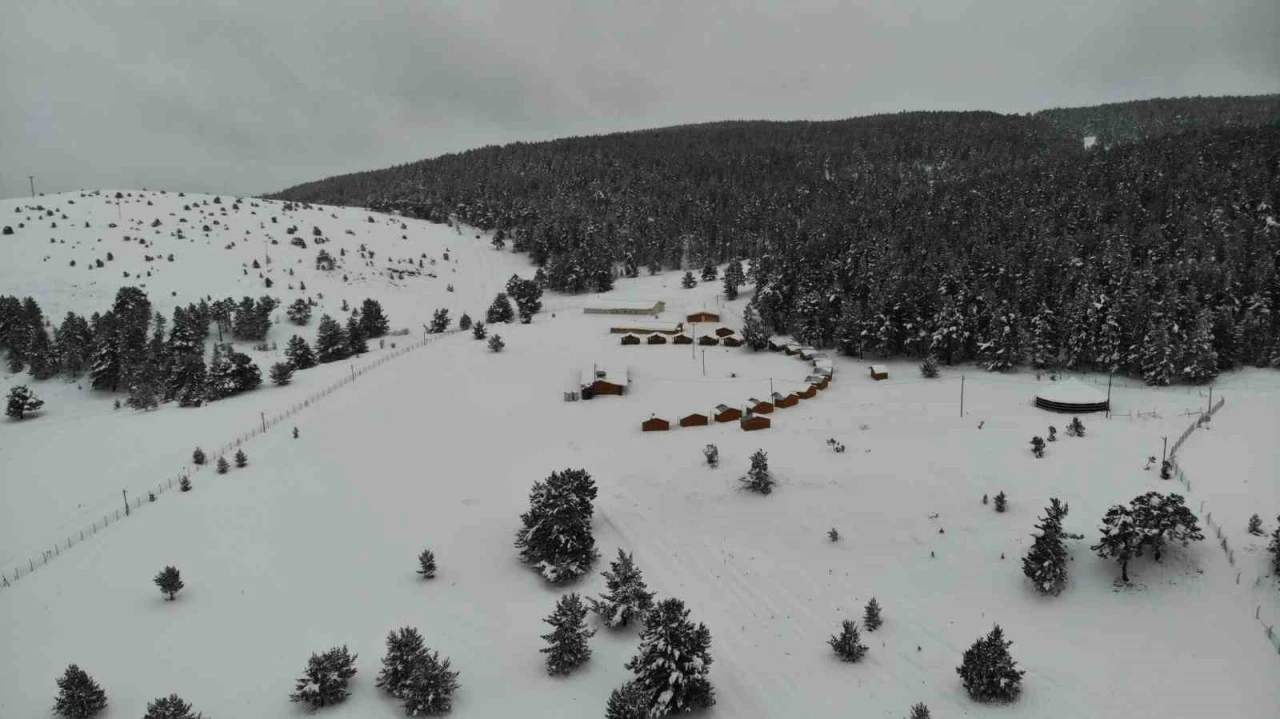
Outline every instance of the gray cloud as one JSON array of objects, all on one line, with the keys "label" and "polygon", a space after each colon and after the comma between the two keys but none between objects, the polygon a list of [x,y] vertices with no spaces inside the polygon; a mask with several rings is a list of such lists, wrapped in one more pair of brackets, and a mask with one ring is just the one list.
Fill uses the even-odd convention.
[{"label": "gray cloud", "polygon": [[1082,0],[1066,3],[1037,0],[800,0],[704,3],[513,2],[500,0],[318,3],[299,0],[232,0],[206,3],[9,0],[0,12],[0,198],[27,194],[27,173],[46,191],[102,187],[154,187],[251,195],[338,173],[375,168],[481,145],[729,118],[832,118],[911,109],[989,109],[1011,112],[1157,96],[1280,92],[1280,4],[1272,0]]}]

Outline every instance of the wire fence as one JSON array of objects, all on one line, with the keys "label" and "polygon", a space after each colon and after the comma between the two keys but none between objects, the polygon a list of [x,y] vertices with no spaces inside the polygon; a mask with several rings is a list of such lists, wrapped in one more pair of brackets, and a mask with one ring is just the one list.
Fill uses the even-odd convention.
[{"label": "wire fence", "polygon": [[[68,535],[49,548],[27,558],[27,562],[13,565],[0,572],[0,589],[9,588],[20,579],[31,574],[73,547],[95,536],[107,527],[131,516],[145,506],[156,502],[159,497],[176,489],[181,491],[184,479],[189,483],[192,476],[204,470],[209,464],[199,465],[189,463],[172,476],[144,489],[145,497],[138,495],[122,502],[122,508],[105,514],[90,525]],[[355,381],[360,377],[381,366],[408,353],[422,348],[442,337],[458,333],[455,329],[428,336],[412,344],[398,348],[359,368],[352,365],[350,374],[271,416],[264,415],[255,427],[218,446],[209,456],[221,456],[240,447],[279,424]]]}]

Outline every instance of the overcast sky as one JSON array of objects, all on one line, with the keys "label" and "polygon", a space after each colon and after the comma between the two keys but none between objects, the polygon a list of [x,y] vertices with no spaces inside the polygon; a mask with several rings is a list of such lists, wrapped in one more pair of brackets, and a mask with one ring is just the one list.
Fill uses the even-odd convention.
[{"label": "overcast sky", "polygon": [[36,175],[37,191],[141,187],[256,195],[320,177],[396,164],[482,145],[730,118],[825,119],[913,109],[986,109],[1014,112],[1160,96],[1280,93],[1280,0],[812,0],[610,3],[603,0],[424,0],[415,4],[374,0],[168,0],[150,3],[103,0],[5,0],[0,5],[0,198],[27,195],[29,174]]}]

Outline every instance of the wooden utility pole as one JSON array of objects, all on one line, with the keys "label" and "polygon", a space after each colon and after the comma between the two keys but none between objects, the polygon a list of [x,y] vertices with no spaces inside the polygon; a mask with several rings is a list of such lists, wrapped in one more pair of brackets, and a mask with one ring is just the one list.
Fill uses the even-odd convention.
[{"label": "wooden utility pole", "polygon": [[34,181],[34,176],[29,174],[29,180],[31,197],[35,198]]},{"label": "wooden utility pole", "polygon": [[1163,444],[1162,453],[1162,465],[1167,459],[1167,436],[1162,437]]},{"label": "wooden utility pole", "polygon": [[1109,420],[1110,415],[1110,411],[1111,393],[1113,372],[1109,374],[1108,380],[1107,401],[1107,405],[1106,416]]},{"label": "wooden utility pole", "polygon": [[963,374],[961,380],[960,403],[960,416],[963,417],[964,413],[963,406],[964,408],[964,394],[965,378]]},{"label": "wooden utility pole", "polygon": [[265,416],[265,412],[260,410],[260,415],[262,423],[262,430],[265,434],[266,429]]},{"label": "wooden utility pole", "polygon": [[127,498],[127,490],[122,489],[122,496],[124,500],[125,509],[126,513],[126,516],[129,516],[130,512],[129,504]]}]

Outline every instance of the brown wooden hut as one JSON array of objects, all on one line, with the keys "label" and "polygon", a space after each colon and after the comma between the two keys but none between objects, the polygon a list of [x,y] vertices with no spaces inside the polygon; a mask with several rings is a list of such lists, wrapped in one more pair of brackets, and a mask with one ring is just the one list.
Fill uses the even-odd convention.
[{"label": "brown wooden hut", "polygon": [[873,379],[878,380],[885,380],[889,378],[888,366],[877,364],[870,366],[870,374]]},{"label": "brown wooden hut", "polygon": [[716,336],[721,337],[726,337],[733,334],[734,330],[728,327],[720,327],[715,330]]},{"label": "brown wooden hut", "polygon": [[729,335],[722,338],[721,342],[723,346],[732,347],[739,347],[743,345],[743,340],[737,336]]},{"label": "brown wooden hut", "polygon": [[789,342],[776,338],[770,338],[768,341],[768,349],[772,351],[782,351]]},{"label": "brown wooden hut", "polygon": [[752,414],[750,414],[740,419],[740,426],[743,431],[752,431],[769,428],[771,424],[770,418]]},{"label": "brown wooden hut", "polygon": [[648,336],[646,343],[650,345],[661,345],[668,344],[668,340],[666,336],[662,334],[656,333]]},{"label": "brown wooden hut", "polygon": [[681,333],[674,336],[671,343],[678,345],[690,345],[694,343],[693,338],[689,335]]},{"label": "brown wooden hut", "polygon": [[797,396],[803,399],[811,399],[816,396],[817,390],[814,385],[807,385],[805,389],[796,393]]},{"label": "brown wooden hut", "polygon": [[638,345],[642,343],[640,337],[634,334],[625,334],[621,339],[621,345]]},{"label": "brown wooden hut", "polygon": [[737,420],[742,417],[742,411],[736,408],[721,404],[716,407],[714,416],[715,422],[728,422]]},{"label": "brown wooden hut", "polygon": [[687,315],[687,322],[692,323],[715,322],[720,322],[719,314],[705,310],[699,310]]},{"label": "brown wooden hut", "polygon": [[680,427],[708,426],[709,422],[708,416],[704,414],[695,412],[680,418],[678,423]]},{"label": "brown wooden hut", "polygon": [[665,419],[654,416],[649,419],[642,422],[642,431],[646,432],[659,431],[668,431],[670,428],[670,423]]},{"label": "brown wooden hut", "polygon": [[719,338],[713,335],[705,335],[698,338],[698,344],[702,345],[713,346],[719,344]]},{"label": "brown wooden hut", "polygon": [[773,403],[776,408],[786,408],[794,406],[799,402],[799,398],[794,393],[785,395],[775,392],[773,395]]},{"label": "brown wooden hut", "polygon": [[748,407],[750,412],[754,414],[766,414],[774,412],[774,406],[771,402],[750,398],[748,401]]}]

